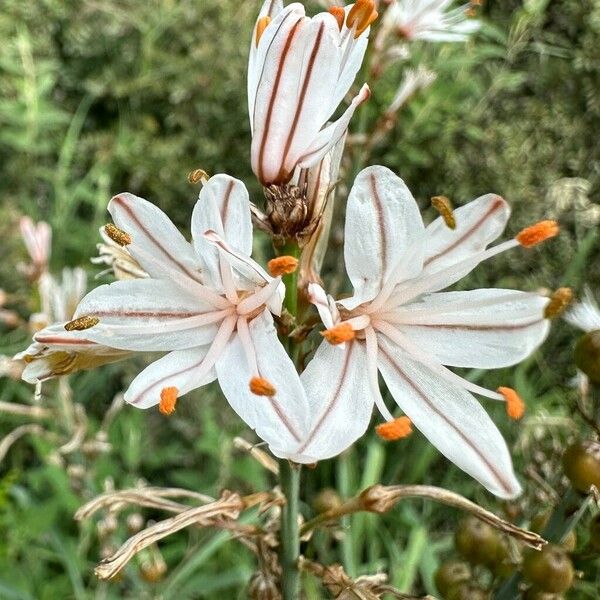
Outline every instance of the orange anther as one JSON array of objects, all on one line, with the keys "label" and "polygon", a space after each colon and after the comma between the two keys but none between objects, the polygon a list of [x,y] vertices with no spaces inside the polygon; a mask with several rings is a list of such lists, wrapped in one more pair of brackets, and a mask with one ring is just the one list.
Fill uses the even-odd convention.
[{"label": "orange anther", "polygon": [[393,420],[393,421],[383,423],[376,426],[376,432],[378,436],[387,441],[395,441],[406,437],[412,433],[412,424],[410,418],[406,416],[402,416]]},{"label": "orange anther", "polygon": [[259,396],[274,396],[276,393],[276,389],[267,379],[260,377],[255,377],[251,378],[249,385],[251,392]]},{"label": "orange anther", "polygon": [[257,47],[262,36],[265,30],[272,20],[270,16],[267,15],[260,18],[257,22],[256,26],[255,43]]},{"label": "orange anther", "polygon": [[350,341],[356,336],[351,324],[343,322],[331,328],[321,332],[321,334],[330,344],[335,345]]},{"label": "orange anther", "polygon": [[345,11],[343,7],[339,6],[333,6],[329,8],[328,12],[334,16],[338,24],[340,31],[343,27],[345,16]]},{"label": "orange anther", "polygon": [[456,222],[451,201],[445,196],[435,196],[431,198],[431,203],[434,208],[438,211],[448,228],[452,229],[452,230],[456,229]]},{"label": "orange anther", "polygon": [[110,239],[116,243],[121,246],[126,246],[132,243],[132,238],[128,233],[117,227],[113,224],[109,223],[104,226],[104,230],[106,234]]},{"label": "orange anther", "polygon": [[159,411],[164,415],[170,415],[174,412],[178,395],[178,387],[167,387],[162,389],[160,396]]},{"label": "orange anther", "polygon": [[267,264],[268,272],[274,277],[276,277],[293,273],[297,269],[298,263],[298,259],[292,256],[284,255],[285,256],[280,256],[270,260]]},{"label": "orange anther", "polygon": [[559,232],[559,224],[554,220],[543,220],[520,231],[515,238],[523,247],[528,248],[532,247],[546,240],[556,236]]},{"label": "orange anther", "polygon": [[518,420],[523,417],[525,410],[525,403],[517,393],[516,391],[508,387],[499,387],[497,390],[504,398],[506,402],[506,412],[509,417],[514,420]]},{"label": "orange anther", "polygon": [[549,319],[559,317],[572,301],[573,295],[571,288],[565,287],[561,287],[554,292],[550,298],[550,302],[546,306],[544,310],[544,317]]},{"label": "orange anther", "polygon": [[375,2],[372,0],[357,0],[349,12],[346,21],[347,28],[355,27],[355,39],[360,36],[371,23],[379,16],[375,8]]}]

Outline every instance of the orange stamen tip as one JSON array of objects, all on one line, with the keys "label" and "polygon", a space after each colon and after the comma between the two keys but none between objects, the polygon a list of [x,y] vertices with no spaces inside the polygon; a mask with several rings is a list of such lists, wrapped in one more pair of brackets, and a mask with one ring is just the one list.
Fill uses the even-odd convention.
[{"label": "orange stamen tip", "polygon": [[104,226],[104,230],[106,234],[110,239],[116,243],[121,246],[126,246],[131,244],[132,240],[131,236],[126,232],[112,224],[113,223],[109,223]]},{"label": "orange stamen tip", "polygon": [[334,16],[337,22],[339,29],[341,30],[343,26],[345,17],[345,11],[343,7],[339,6],[333,6],[328,9],[328,12]]},{"label": "orange stamen tip", "polygon": [[347,28],[355,27],[355,32],[354,37],[355,39],[361,35],[371,23],[373,23],[378,16],[375,6],[374,0],[357,0],[352,8],[349,12],[346,21]]},{"label": "orange stamen tip", "polygon": [[525,412],[525,403],[514,389],[507,387],[499,387],[497,390],[504,398],[506,402],[506,410],[507,414],[511,419],[518,420],[522,418]]},{"label": "orange stamen tip", "polygon": [[383,423],[376,426],[376,432],[378,436],[387,441],[395,441],[409,436],[412,432],[412,424],[410,418],[406,416],[402,416],[393,420],[393,421]]},{"label": "orange stamen tip", "polygon": [[559,225],[557,221],[553,220],[543,220],[520,231],[515,238],[523,247],[528,248],[532,247],[546,240],[556,236],[559,232]]},{"label": "orange stamen tip", "polygon": [[250,389],[253,394],[260,396],[274,396],[276,393],[276,389],[268,380],[261,377],[252,377],[249,384]]},{"label": "orange stamen tip", "polygon": [[161,390],[160,397],[159,410],[161,414],[166,415],[170,415],[174,412],[178,395],[178,387],[166,387]]},{"label": "orange stamen tip", "polygon": [[256,28],[255,43],[257,47],[262,36],[265,30],[272,20],[270,16],[267,15],[262,17],[257,21]]},{"label": "orange stamen tip", "polygon": [[556,318],[562,314],[572,301],[573,295],[571,288],[565,287],[561,287],[554,292],[550,298],[550,302],[547,304],[544,310],[544,317],[548,319]]},{"label": "orange stamen tip", "polygon": [[269,273],[274,277],[276,277],[293,273],[298,268],[298,259],[292,256],[280,256],[270,260],[267,265]]},{"label": "orange stamen tip", "polygon": [[343,322],[331,328],[321,332],[321,334],[330,344],[335,345],[350,341],[355,338],[355,333],[350,323]]},{"label": "orange stamen tip", "polygon": [[444,221],[447,227],[453,230],[456,229],[456,221],[451,201],[445,196],[435,196],[431,198],[431,203],[433,207],[437,210]]}]

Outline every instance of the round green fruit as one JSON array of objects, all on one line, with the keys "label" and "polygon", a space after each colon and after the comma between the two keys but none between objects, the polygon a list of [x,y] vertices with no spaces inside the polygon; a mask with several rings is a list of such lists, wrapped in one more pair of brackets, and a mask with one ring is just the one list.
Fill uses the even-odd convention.
[{"label": "round green fruit", "polygon": [[580,338],[577,342],[574,351],[574,361],[577,367],[594,383],[600,383],[600,330],[596,330],[587,333]]},{"label": "round green fruit", "polygon": [[562,459],[564,472],[574,488],[580,492],[587,493],[592,485],[600,489],[600,443],[595,441],[589,440],[575,443],[568,447],[565,452]]},{"label": "round green fruit", "polygon": [[461,583],[452,587],[449,591],[446,597],[446,600],[489,600],[490,596],[489,592],[483,588],[475,584],[469,583]]},{"label": "round green fruit", "polygon": [[472,564],[494,565],[497,560],[500,542],[500,537],[496,530],[486,523],[473,516],[469,516],[461,520],[455,533],[455,545],[460,554],[463,556]]},{"label": "round green fruit", "polygon": [[569,589],[573,583],[574,572],[572,563],[568,555],[562,547],[548,543],[541,551],[531,551],[526,554],[523,564],[523,575],[537,590],[552,593],[561,593]]},{"label": "round green fruit", "polygon": [[471,569],[467,563],[457,560],[449,560],[442,563],[435,573],[435,583],[438,590],[443,596],[446,596],[451,588],[456,585],[467,581],[471,578]]}]

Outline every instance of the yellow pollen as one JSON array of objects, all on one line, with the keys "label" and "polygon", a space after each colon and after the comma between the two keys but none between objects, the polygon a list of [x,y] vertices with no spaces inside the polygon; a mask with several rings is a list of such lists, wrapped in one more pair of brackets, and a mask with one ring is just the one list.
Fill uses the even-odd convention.
[{"label": "yellow pollen", "polygon": [[329,8],[328,12],[334,16],[338,24],[340,31],[342,30],[344,22],[345,16],[345,11],[343,7],[339,6],[334,6]]},{"label": "yellow pollen", "polygon": [[293,273],[297,269],[298,263],[298,259],[292,256],[283,255],[270,260],[267,264],[268,272],[274,277],[276,277]]},{"label": "yellow pollen", "polygon": [[375,8],[375,2],[372,0],[357,0],[352,8],[349,12],[346,20],[346,24],[348,28],[356,27],[354,35],[355,39],[359,37],[366,29],[371,24],[375,21],[378,16],[378,14]]},{"label": "yellow pollen", "polygon": [[170,415],[174,412],[179,391],[177,387],[166,387],[161,390],[160,397],[159,410],[161,414],[166,415]]},{"label": "yellow pollen", "polygon": [[553,220],[544,220],[528,227],[519,232],[515,238],[523,247],[528,248],[532,247],[546,240],[556,236],[559,232],[559,225],[557,221]]},{"label": "yellow pollen", "polygon": [[336,345],[353,340],[355,336],[355,333],[350,323],[346,322],[343,322],[331,328],[321,332],[321,334],[331,345]]},{"label": "yellow pollen", "polygon": [[260,377],[256,376],[252,377],[249,383],[249,387],[252,393],[259,396],[274,396],[276,393],[276,389],[267,379]]},{"label": "yellow pollen", "polygon": [[561,287],[554,292],[550,298],[550,302],[546,306],[544,312],[544,318],[551,319],[560,316],[572,301],[573,295],[571,288],[565,287]]},{"label": "yellow pollen", "polygon": [[64,329],[67,331],[79,331],[88,329],[98,324],[100,320],[96,317],[92,316],[83,316],[69,322],[64,325]]},{"label": "yellow pollen", "polygon": [[514,420],[518,420],[523,417],[525,410],[525,404],[516,391],[508,387],[499,387],[497,390],[504,398],[506,402],[506,412],[509,417]]},{"label": "yellow pollen", "polygon": [[256,32],[255,43],[257,47],[262,36],[265,30],[272,20],[270,16],[266,15],[259,19],[256,26]]},{"label": "yellow pollen", "polygon": [[456,220],[454,215],[452,203],[447,197],[443,196],[435,196],[431,198],[431,203],[433,207],[437,210],[447,226],[452,230],[456,229]]},{"label": "yellow pollen", "polygon": [[131,236],[126,232],[117,227],[110,223],[105,225],[104,230],[108,237],[116,243],[121,246],[126,246],[131,244],[132,240]]},{"label": "yellow pollen", "polygon": [[207,172],[199,168],[192,171],[188,174],[188,182],[192,184],[196,184],[200,182],[206,182],[209,178]]},{"label": "yellow pollen", "polygon": [[406,416],[402,416],[393,420],[393,421],[383,423],[376,426],[376,432],[378,436],[387,441],[395,441],[409,436],[412,432],[412,424],[410,418]]}]

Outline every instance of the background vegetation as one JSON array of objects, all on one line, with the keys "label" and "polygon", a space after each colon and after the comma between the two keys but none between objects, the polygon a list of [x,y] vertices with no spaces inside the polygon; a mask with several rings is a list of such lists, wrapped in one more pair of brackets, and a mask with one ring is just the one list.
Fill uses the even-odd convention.
[{"label": "background vegetation", "polygon": [[[110,196],[125,189],[156,202],[185,230],[198,189],[186,181],[188,172],[200,166],[210,173],[227,172],[246,181],[257,204],[262,196],[249,167],[249,137],[245,93],[246,47],[259,2],[228,0],[30,0],[3,0],[0,15],[0,241],[0,286],[24,323],[38,306],[27,281],[14,268],[27,259],[17,227],[21,214],[48,221],[53,226],[52,269],[84,264],[91,280],[99,269],[89,264]],[[375,85],[373,98],[354,122],[366,128],[391,101],[405,66],[424,65],[438,73],[437,81],[401,111],[387,139],[374,149],[370,162],[390,166],[404,178],[425,209],[432,195],[445,194],[458,205],[491,190],[507,198],[515,210],[510,233],[538,218],[559,218],[564,227],[560,238],[531,253],[516,252],[479,268],[464,286],[514,287],[531,290],[569,285],[580,291],[584,282],[600,293],[597,229],[599,207],[592,203],[600,188],[600,74],[600,2],[596,0],[507,0],[483,6],[484,28],[467,44],[413,44],[411,58],[387,71]],[[271,476],[251,458],[232,448],[237,433],[255,441],[216,391],[190,393],[171,418],[124,407],[105,428],[110,452],[57,453],[55,440],[67,434],[62,421],[42,423],[49,435],[29,435],[15,444],[0,465],[0,597],[13,599],[100,598],[242,598],[255,566],[251,554],[219,532],[189,531],[173,536],[159,548],[169,568],[163,580],[153,583],[141,560],[133,563],[119,582],[99,583],[92,571],[101,554],[127,537],[125,523],[101,540],[95,523],[75,524],[72,513],[86,500],[107,488],[131,487],[142,479],[154,485],[180,486],[214,495],[224,488],[254,492],[273,484]],[[546,345],[533,358],[513,369],[470,375],[487,386],[509,385],[518,389],[529,407],[524,421],[509,423],[500,407],[488,406],[510,443],[527,493],[511,505],[502,505],[437,453],[418,433],[400,442],[385,445],[371,433],[338,461],[326,461],[305,476],[303,498],[310,498],[330,486],[346,497],[374,482],[442,484],[525,523],[565,488],[557,465],[564,444],[584,430],[574,411],[572,349],[577,333],[557,322]],[[387,571],[393,584],[409,593],[434,593],[433,574],[438,563],[452,553],[452,533],[458,516],[455,511],[411,500],[384,517],[358,516],[315,541],[324,562],[342,561],[351,575]],[[143,365],[140,358],[71,377],[73,399],[85,408],[90,438],[100,430],[109,405]],[[27,346],[30,335],[25,326],[0,325],[0,354],[11,355]],[[0,380],[0,401],[31,402],[32,388],[7,376]],[[569,598],[598,598],[592,570]],[[20,416],[1,415],[0,434],[5,435],[24,422]],[[340,217],[327,265],[339,269]],[[41,405],[53,405],[58,384],[45,385]],[[270,252],[266,238],[258,251]],[[355,168],[360,151],[350,154]],[[313,585],[315,598],[326,596]],[[315,508],[303,505],[305,517]]]}]

